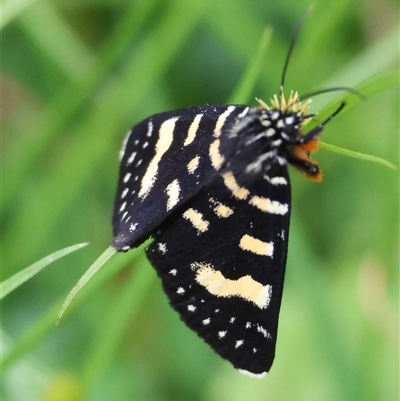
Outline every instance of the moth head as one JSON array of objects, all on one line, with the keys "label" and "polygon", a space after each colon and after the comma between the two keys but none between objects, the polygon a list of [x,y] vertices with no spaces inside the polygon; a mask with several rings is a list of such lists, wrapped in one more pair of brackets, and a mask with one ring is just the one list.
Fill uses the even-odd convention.
[{"label": "moth head", "polygon": [[279,98],[276,94],[270,101],[270,106],[258,99],[261,109],[267,110],[275,131],[275,135],[279,138],[270,142],[279,146],[276,153],[276,162],[281,165],[289,163],[299,170],[305,173],[307,177],[314,181],[322,181],[322,172],[316,163],[310,159],[310,153],[317,150],[319,138],[323,125],[320,126],[319,129],[304,133],[301,128],[310,121],[316,115],[307,113],[312,101],[310,98],[303,103],[300,98],[297,92],[291,91],[289,96],[286,100],[282,89]]},{"label": "moth head", "polygon": [[[303,126],[309,122],[316,114],[307,114],[307,113],[312,101],[310,98],[306,102],[302,103],[297,92],[291,91],[287,100],[282,92],[279,96],[275,95],[270,101],[270,105],[268,105],[260,99],[257,99],[260,105],[258,109],[261,110],[265,110],[266,115],[261,119],[261,123],[267,127],[272,127],[276,131],[275,134],[282,139],[284,143],[294,144],[300,141],[303,134],[301,130]],[[269,133],[272,138],[272,130],[271,129]]]},{"label": "moth head", "polygon": [[[304,172],[312,179],[318,181],[322,179],[322,175],[316,163],[309,159],[310,152],[318,148],[319,131],[311,134],[302,132],[302,126],[315,116],[307,113],[312,99],[302,103],[297,92],[292,91],[287,99],[282,94],[271,99],[270,106],[259,100],[260,106],[257,108],[250,108],[245,115],[239,117],[229,131],[227,136],[231,141],[225,148],[223,145],[223,151],[227,156],[228,163],[227,167],[239,172],[243,172],[248,175],[274,174],[275,170],[279,174],[278,170],[288,164],[292,164],[300,170]],[[234,153],[230,155],[226,154],[233,149]]]}]

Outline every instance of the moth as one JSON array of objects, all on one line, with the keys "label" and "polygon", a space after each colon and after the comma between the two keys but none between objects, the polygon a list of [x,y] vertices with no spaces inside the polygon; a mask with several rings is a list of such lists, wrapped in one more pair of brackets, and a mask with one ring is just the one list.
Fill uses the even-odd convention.
[{"label": "moth", "polygon": [[274,360],[279,313],[282,295],[288,244],[291,197],[288,165],[292,165],[314,181],[322,180],[322,173],[316,162],[310,160],[310,152],[316,150],[321,132],[330,119],[343,108],[344,103],[327,119],[308,132],[303,132],[302,126],[315,116],[307,113],[311,100],[303,101],[295,91],[285,98],[283,87],[284,77],[296,35],[287,55],[279,96],[275,95],[269,106],[261,101],[258,107],[242,105],[224,105],[191,107],[153,115],[133,127],[126,136],[120,154],[120,172],[113,216],[114,239],[112,245],[116,250],[125,252],[138,246],[151,236],[154,240],[146,250],[146,255],[161,279],[163,287],[172,307],[178,312],[182,320],[218,353],[242,373],[261,378],[269,371]]}]

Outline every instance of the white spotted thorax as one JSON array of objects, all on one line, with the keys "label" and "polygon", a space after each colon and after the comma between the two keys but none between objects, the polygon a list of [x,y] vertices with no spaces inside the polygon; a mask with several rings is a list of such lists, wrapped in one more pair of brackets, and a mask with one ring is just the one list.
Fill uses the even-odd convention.
[{"label": "white spotted thorax", "polygon": [[292,91],[287,101],[282,93],[279,98],[276,94],[271,100],[271,107],[259,100],[260,108],[248,108],[226,132],[226,139],[221,143],[222,138],[218,143],[219,147],[215,149],[216,158],[223,159],[227,168],[237,174],[258,174],[267,173],[277,165],[283,166],[290,162],[291,151],[290,147],[296,144],[302,135],[300,129],[309,119],[306,113],[311,103],[311,99],[302,104],[297,93]]},{"label": "white spotted thorax", "polygon": [[309,152],[315,149],[321,128],[307,133],[301,133],[301,126],[311,117],[306,114],[311,101],[302,104],[297,93],[291,92],[287,100],[282,94],[273,98],[270,107],[260,101],[260,108],[238,105],[216,106],[202,106],[166,112],[149,117],[131,129],[124,141],[120,154],[121,166],[113,218],[114,237],[113,246],[119,251],[126,251],[139,245],[151,236],[153,241],[146,251],[148,258],[160,277],[165,291],[173,308],[179,313],[182,320],[211,346],[218,354],[227,359],[242,373],[260,378],[265,376],[273,363],[287,252],[290,209],[290,184],[287,165],[291,164],[317,181],[321,176],[318,166],[309,159]]}]

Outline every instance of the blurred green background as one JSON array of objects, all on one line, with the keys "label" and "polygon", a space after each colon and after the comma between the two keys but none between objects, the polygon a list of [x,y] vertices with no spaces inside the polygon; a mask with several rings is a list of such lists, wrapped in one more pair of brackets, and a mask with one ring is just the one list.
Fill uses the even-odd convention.
[{"label": "blurred green background", "polygon": [[[227,103],[257,51],[265,26],[273,27],[273,36],[263,59],[263,69],[251,94],[239,102],[255,105],[255,95],[267,101],[278,90],[283,63],[296,22],[310,4],[308,0],[111,0],[4,0],[2,6],[2,169],[2,275],[4,279],[54,251],[79,242],[90,241],[91,245],[56,262],[5,298],[2,303],[3,401],[149,400],[232,401],[247,400],[399,400],[398,266],[399,262],[399,172],[321,149],[315,156],[326,176],[322,184],[314,184],[292,170],[293,208],[288,262],[275,362],[266,380],[257,380],[240,375],[179,321],[163,294],[156,274],[146,261],[143,248],[112,258],[77,297],[57,327],[56,314],[67,294],[90,264],[106,249],[112,239],[111,216],[118,171],[118,152],[127,129],[142,119],[161,111],[194,105]],[[304,93],[330,86],[356,86],[364,81],[398,69],[398,2],[394,0],[339,0],[332,2],[313,0],[314,8],[303,26],[287,73],[286,88]],[[399,82],[336,117],[323,131],[323,141],[357,151],[380,156],[399,166]],[[340,94],[316,96],[311,112],[317,111]]]}]

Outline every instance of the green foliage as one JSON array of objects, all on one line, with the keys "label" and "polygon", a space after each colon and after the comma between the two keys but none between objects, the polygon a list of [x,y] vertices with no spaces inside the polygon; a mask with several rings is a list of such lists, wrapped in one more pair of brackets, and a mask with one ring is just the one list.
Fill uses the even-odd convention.
[{"label": "green foliage", "polygon": [[21,285],[33,277],[50,264],[60,258],[83,247],[88,245],[88,242],[83,244],[79,244],[65,248],[45,257],[39,261],[31,265],[4,281],[0,283],[0,299],[2,299]]},{"label": "green foliage", "polygon": [[[255,96],[266,101],[278,91],[283,62],[296,21],[309,5],[306,1],[284,0],[280,2],[227,0],[83,0],[61,1],[5,0],[2,11],[3,47],[2,179],[2,281],[53,251],[81,241],[90,241],[90,247],[61,259],[2,299],[3,397],[4,401],[111,400],[328,400],[398,400],[398,295],[399,172],[323,150],[315,154],[326,177],[322,184],[313,184],[292,170],[293,206],[289,255],[275,364],[267,378],[261,381],[241,376],[189,331],[169,307],[154,272],[145,260],[143,248],[114,256],[89,282],[68,308],[58,327],[55,323],[62,303],[81,275],[108,246],[112,238],[110,221],[118,168],[118,152],[126,131],[141,119],[158,112],[199,104],[235,102],[256,105]],[[317,0],[301,31],[286,77],[286,92],[294,88],[301,94],[332,86],[350,86],[366,92],[366,102],[345,93],[347,107],[323,130],[323,142],[380,157],[399,167],[398,27],[396,19],[398,3],[393,0],[354,2],[343,0],[330,3]],[[312,109],[322,121],[342,101],[336,92],[314,97]]]}]

